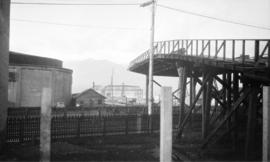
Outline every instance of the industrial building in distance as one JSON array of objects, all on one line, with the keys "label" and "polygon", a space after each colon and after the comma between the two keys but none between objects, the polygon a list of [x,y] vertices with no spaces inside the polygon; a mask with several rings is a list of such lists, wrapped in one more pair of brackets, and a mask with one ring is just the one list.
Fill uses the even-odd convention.
[{"label": "industrial building in distance", "polygon": [[9,59],[9,74],[8,95],[9,107],[41,107],[41,98],[42,88],[52,88],[52,106],[62,106],[69,105],[71,100],[72,73],[72,70],[63,68],[62,61],[54,59],[29,55],[24,54],[15,52],[10,52]]},{"label": "industrial building in distance", "polygon": [[127,85],[123,84],[121,85],[109,85],[103,86],[97,85],[93,85],[93,89],[100,93],[101,94],[106,97],[105,103],[109,105],[113,104],[114,105],[140,105],[145,104],[145,100],[143,98],[143,91],[139,86],[131,85]]}]

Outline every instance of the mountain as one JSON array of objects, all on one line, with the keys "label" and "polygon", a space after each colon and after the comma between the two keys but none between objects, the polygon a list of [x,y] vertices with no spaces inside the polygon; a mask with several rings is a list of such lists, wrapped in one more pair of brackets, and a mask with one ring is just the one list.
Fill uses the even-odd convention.
[{"label": "mountain", "polygon": [[[101,60],[87,59],[82,61],[74,61],[64,62],[64,68],[68,68],[73,70],[73,78],[72,89],[73,93],[77,93],[82,91],[93,86],[93,81],[97,85],[103,85],[103,86],[111,84],[112,73],[113,75],[113,84],[118,85],[123,83],[127,85],[135,85],[139,86],[143,89],[145,94],[145,79],[146,81],[145,75],[140,74],[128,71],[128,65],[123,65],[119,64],[106,60]],[[177,87],[177,78],[163,77],[155,77],[155,80],[159,82],[161,85],[168,86],[173,86],[174,91]],[[158,96],[160,90],[158,86],[154,85],[154,92],[155,96]]]}]

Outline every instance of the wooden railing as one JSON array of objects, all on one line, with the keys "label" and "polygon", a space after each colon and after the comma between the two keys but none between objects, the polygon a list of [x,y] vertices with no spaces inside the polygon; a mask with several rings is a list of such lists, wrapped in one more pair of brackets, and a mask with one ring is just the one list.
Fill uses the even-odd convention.
[{"label": "wooden railing", "polygon": [[[154,54],[178,54],[190,56],[194,56],[204,58],[214,59],[228,61],[239,64],[250,64],[259,65],[260,62],[265,64],[268,68],[270,63],[270,39],[187,39],[183,40],[171,40],[165,41],[155,42],[154,49]],[[148,50],[142,54],[135,59],[131,62],[129,68],[145,60],[149,59],[149,55],[150,51]]]}]

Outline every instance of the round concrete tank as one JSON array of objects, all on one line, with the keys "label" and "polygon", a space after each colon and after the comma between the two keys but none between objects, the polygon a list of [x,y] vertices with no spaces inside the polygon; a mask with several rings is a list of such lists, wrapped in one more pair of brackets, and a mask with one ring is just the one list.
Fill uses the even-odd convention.
[{"label": "round concrete tank", "polygon": [[57,106],[69,105],[71,98],[72,74],[72,70],[62,68],[62,61],[54,59],[47,58],[28,55],[12,52],[10,52],[9,67],[9,76],[8,95],[9,107],[41,107],[41,98],[42,88],[46,87],[52,89],[52,105]]}]

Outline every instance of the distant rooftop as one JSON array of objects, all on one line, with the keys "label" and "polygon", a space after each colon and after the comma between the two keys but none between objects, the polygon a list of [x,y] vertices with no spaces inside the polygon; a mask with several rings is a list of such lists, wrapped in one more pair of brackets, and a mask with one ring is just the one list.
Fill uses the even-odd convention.
[{"label": "distant rooftop", "polygon": [[10,51],[9,54],[9,65],[22,65],[42,66],[49,67],[62,68],[63,64],[61,60],[54,59],[50,58],[43,57],[30,55],[29,54],[25,54],[17,52]]}]

